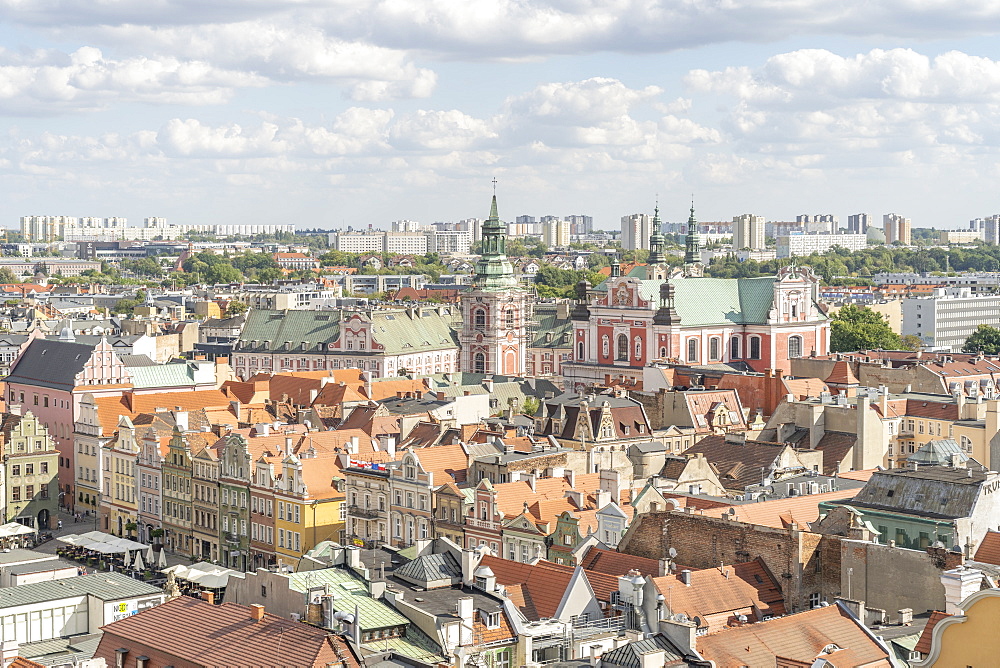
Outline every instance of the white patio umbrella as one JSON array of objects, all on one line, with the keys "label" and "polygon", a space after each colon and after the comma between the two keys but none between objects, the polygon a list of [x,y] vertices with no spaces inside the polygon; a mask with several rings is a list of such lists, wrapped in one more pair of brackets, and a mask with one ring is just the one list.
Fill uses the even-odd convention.
[{"label": "white patio umbrella", "polygon": [[166,559],[165,550],[161,549],[159,553],[158,559],[157,563],[160,568],[166,568],[168,564]]},{"label": "white patio umbrella", "polygon": [[130,561],[130,554],[128,549],[124,549],[123,560],[123,564],[127,567]]},{"label": "white patio umbrella", "polygon": [[147,548],[145,559],[150,564],[154,563],[155,557],[152,546],[151,544]]},{"label": "white patio umbrella", "polygon": [[132,566],[134,570],[139,571],[145,570],[145,565],[143,561],[141,552],[137,551],[135,555],[133,566]]}]

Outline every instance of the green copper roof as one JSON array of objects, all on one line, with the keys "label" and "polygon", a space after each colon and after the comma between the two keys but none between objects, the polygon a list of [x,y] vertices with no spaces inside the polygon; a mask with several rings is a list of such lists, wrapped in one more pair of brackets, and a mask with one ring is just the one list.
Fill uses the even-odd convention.
[{"label": "green copper roof", "polygon": [[693,201],[687,225],[686,248],[685,256],[684,260],[685,264],[692,264],[701,262],[700,251],[700,239],[697,230],[697,223],[695,218]]},{"label": "green copper roof", "polygon": [[132,367],[128,367],[128,372],[136,389],[180,387],[189,386],[194,383],[192,370],[187,363],[173,363],[159,365]]},{"label": "green copper roof", "polygon": [[493,292],[506,291],[519,285],[512,266],[505,253],[506,241],[506,226],[499,220],[496,195],[494,193],[492,201],[489,219],[483,225],[482,255],[476,264],[474,282],[476,289]]},{"label": "green copper roof", "polygon": [[564,334],[572,334],[572,322],[569,318],[561,319],[557,317],[558,308],[554,305],[536,305],[534,313],[534,319],[538,325],[531,343],[531,347],[540,348],[567,348],[572,346],[572,339],[564,340]]},{"label": "green copper roof", "polygon": [[[678,279],[672,281],[675,291],[675,307],[683,326],[713,325],[730,323],[741,324],[765,323],[773,301],[774,277],[761,278],[729,279],[708,278]],[[658,303],[661,280],[642,280],[640,284],[640,293],[644,299]]]},{"label": "green copper roof", "polygon": [[360,617],[361,629],[365,631],[369,630],[409,625],[409,620],[391,607],[371,597],[365,581],[344,569],[338,568],[327,568],[317,570],[288,574],[289,589],[303,593],[314,587],[328,586],[329,593],[333,595],[332,604],[335,610],[353,614],[357,605]]}]

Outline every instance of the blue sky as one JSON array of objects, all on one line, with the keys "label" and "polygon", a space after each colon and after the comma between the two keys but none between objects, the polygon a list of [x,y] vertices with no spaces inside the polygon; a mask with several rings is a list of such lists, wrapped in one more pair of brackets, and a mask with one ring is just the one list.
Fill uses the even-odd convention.
[{"label": "blue sky", "polygon": [[497,177],[502,216],[590,213],[599,227],[614,228],[622,215],[651,209],[658,194],[665,220],[685,219],[692,192],[700,220],[724,220],[749,211],[778,221],[803,213],[903,213],[917,226],[965,227],[970,218],[998,213],[1000,125],[1000,5],[986,0],[693,0],[669,2],[650,0],[280,0],[0,0],[0,193],[4,225],[13,228],[21,215],[127,216],[134,225],[145,216],[164,216],[175,222],[291,222],[301,227],[380,226],[402,217],[428,222],[486,215],[492,178]]}]

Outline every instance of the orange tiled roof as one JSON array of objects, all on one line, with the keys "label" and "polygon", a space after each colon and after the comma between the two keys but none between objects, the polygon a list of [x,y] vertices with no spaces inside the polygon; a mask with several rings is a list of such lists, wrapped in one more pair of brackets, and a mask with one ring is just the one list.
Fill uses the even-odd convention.
[{"label": "orange tiled roof", "polygon": [[419,460],[425,471],[433,472],[435,485],[451,482],[465,482],[469,461],[468,455],[462,444],[450,444],[415,449],[411,451]]},{"label": "orange tiled roof", "polygon": [[786,614],[780,587],[759,558],[754,561],[717,568],[694,571],[690,573],[690,585],[685,585],[678,574],[654,577],[653,582],[659,591],[670,601],[669,606],[672,613],[683,613],[692,619],[699,616],[711,633],[727,626],[735,612],[756,619],[755,613],[747,608],[759,609],[764,614],[774,616]]},{"label": "orange tiled roof", "polygon": [[866,631],[846,610],[836,604],[758,623],[729,628],[697,638],[697,650],[703,657],[719,666],[775,666],[778,657],[811,665],[825,647],[832,643],[847,649],[847,653],[836,662],[837,666],[865,666],[869,668],[892,666],[888,655]]},{"label": "orange tiled roof", "polygon": [[98,416],[104,436],[114,432],[120,415],[132,418],[143,413],[154,413],[158,407],[173,410],[178,408],[183,411],[189,411],[208,408],[228,408],[230,399],[218,390],[201,390],[197,391],[145,394],[136,394],[126,392],[119,396],[95,398]]},{"label": "orange tiled roof", "polygon": [[[801,529],[806,530],[809,523],[816,521],[819,515],[818,504],[823,501],[839,500],[853,498],[858,489],[845,489],[832,492],[814,494],[733,506],[736,511],[735,519],[742,523],[781,528],[787,528],[794,521]],[[704,509],[701,514],[712,517],[721,517],[723,513],[728,513],[730,508],[722,507]]]}]

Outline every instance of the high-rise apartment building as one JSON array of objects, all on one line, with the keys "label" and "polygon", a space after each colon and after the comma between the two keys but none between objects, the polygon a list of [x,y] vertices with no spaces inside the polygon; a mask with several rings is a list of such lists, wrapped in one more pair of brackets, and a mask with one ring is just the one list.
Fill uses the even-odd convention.
[{"label": "high-rise apartment building", "polygon": [[593,230],[593,219],[591,216],[581,215],[571,215],[565,217],[565,220],[569,222],[571,227],[570,234],[573,235],[581,235],[590,234]]},{"label": "high-rise apartment building", "polygon": [[869,227],[873,225],[873,219],[870,213],[859,213],[848,216],[848,233],[857,234],[866,234]]},{"label": "high-rise apartment building", "polygon": [[904,245],[909,245],[911,242],[911,220],[895,213],[890,213],[883,216],[883,227],[886,239],[886,244],[891,244],[897,241]]},{"label": "high-rise apartment building", "polygon": [[550,248],[563,247],[568,247],[570,243],[570,230],[571,226],[569,221],[561,220],[547,220],[542,223],[542,239],[544,244]]},{"label": "high-rise apartment building", "polygon": [[410,220],[402,220],[398,221],[392,221],[390,229],[391,232],[401,232],[410,233],[422,231],[423,227],[419,222]]},{"label": "high-rise apartment building", "polygon": [[763,216],[751,214],[744,214],[733,218],[733,249],[740,250],[748,248],[752,250],[762,250],[766,247],[765,226],[765,220]]},{"label": "high-rise apartment building", "polygon": [[649,249],[649,238],[651,234],[651,217],[647,214],[639,213],[621,217],[621,231],[622,229],[621,241],[622,247],[627,250]]},{"label": "high-rise apartment building", "polygon": [[987,243],[996,244],[1000,244],[1000,214],[996,214],[985,218],[978,218],[970,221],[970,230],[979,233],[981,239]]}]

